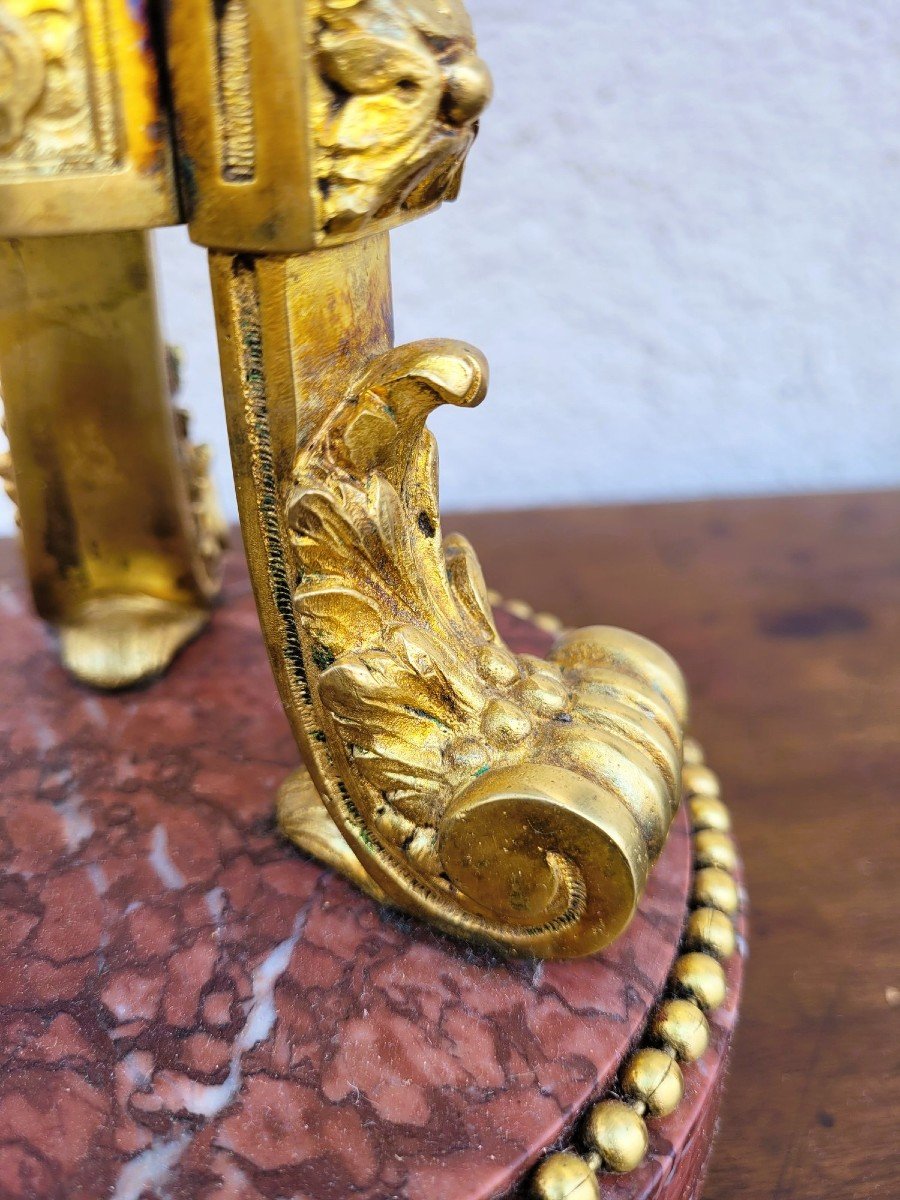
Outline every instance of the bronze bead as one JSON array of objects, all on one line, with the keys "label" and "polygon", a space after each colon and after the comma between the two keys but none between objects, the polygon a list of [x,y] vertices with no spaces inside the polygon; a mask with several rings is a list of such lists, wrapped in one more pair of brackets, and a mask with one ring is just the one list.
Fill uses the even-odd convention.
[{"label": "bronze bead", "polygon": [[534,624],[544,631],[555,635],[561,633],[564,629],[564,624],[556,614],[541,612],[533,615],[532,620]]},{"label": "bronze bead", "polygon": [[731,826],[730,815],[725,805],[719,800],[713,797],[705,796],[693,796],[689,802],[689,810],[692,827],[697,831],[707,829],[713,829],[723,832],[728,832]]},{"label": "bronze bead", "polygon": [[650,1026],[652,1036],[673,1050],[681,1061],[691,1062],[701,1057],[707,1048],[709,1040],[709,1026],[704,1014],[696,1004],[689,1000],[676,998],[664,1001],[654,1015]]},{"label": "bronze bead", "polygon": [[685,931],[684,944],[688,949],[701,951],[712,955],[722,961],[727,960],[736,950],[736,935],[734,926],[729,916],[714,908],[704,907],[696,910],[690,914]]},{"label": "bronze bead", "polygon": [[654,1048],[642,1048],[635,1052],[626,1064],[621,1077],[621,1083],[626,1095],[645,1102],[650,1116],[666,1116],[672,1113],[681,1101],[684,1089],[683,1077],[677,1062],[665,1051]]},{"label": "bronze bead", "polygon": [[718,776],[708,767],[702,764],[686,764],[683,769],[683,785],[685,794],[690,796],[701,795],[718,798],[721,790]]},{"label": "bronze bead", "polygon": [[600,1187],[595,1173],[579,1156],[571,1152],[560,1152],[549,1155],[539,1166],[532,1177],[530,1192],[532,1200],[600,1200]]},{"label": "bronze bead", "polygon": [[702,1008],[707,1011],[718,1007],[724,1001],[726,993],[726,980],[723,968],[716,959],[707,954],[696,952],[690,952],[680,956],[674,965],[671,977],[677,991],[691,999]]},{"label": "bronze bead", "polygon": [[683,762],[685,766],[693,766],[702,765],[704,761],[704,754],[701,744],[694,738],[689,736],[684,738],[683,747]]},{"label": "bronze bead", "polygon": [[733,878],[724,870],[714,867],[705,867],[695,872],[692,895],[693,901],[697,906],[712,907],[730,915],[735,913],[739,906],[739,895],[737,886]]},{"label": "bronze bead", "polygon": [[606,1169],[618,1173],[624,1173],[636,1169],[644,1159],[648,1148],[648,1134],[644,1120],[633,1108],[619,1100],[609,1099],[597,1104],[590,1110],[585,1127],[585,1137],[587,1144],[598,1152]]},{"label": "bronze bead", "polygon": [[734,872],[738,865],[738,858],[734,842],[728,834],[715,829],[704,829],[696,832],[694,842],[694,853],[697,864],[704,867],[717,867],[729,872]]},{"label": "bronze bead", "polygon": [[533,614],[533,609],[526,601],[519,599],[509,599],[504,602],[504,606],[506,611],[518,619],[523,620],[530,620]]}]

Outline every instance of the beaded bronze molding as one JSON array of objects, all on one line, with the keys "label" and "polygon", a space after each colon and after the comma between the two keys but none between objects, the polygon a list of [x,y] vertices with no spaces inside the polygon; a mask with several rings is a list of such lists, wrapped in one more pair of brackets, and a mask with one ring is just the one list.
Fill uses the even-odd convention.
[{"label": "beaded bronze molding", "polygon": [[[735,876],[740,862],[730,831],[730,814],[721,799],[719,777],[705,764],[702,746],[690,737],[684,743],[683,793],[688,805],[692,834],[694,873],[690,901],[691,909],[681,941],[681,949],[667,981],[666,996],[649,1020],[638,1048],[630,1054],[620,1071],[616,1093],[591,1105],[571,1148],[546,1155],[531,1176],[529,1194],[532,1200],[600,1200],[602,1174],[622,1175],[640,1168],[650,1148],[646,1118],[671,1116],[682,1102],[685,1088],[682,1066],[698,1061],[709,1047],[710,1029],[706,1014],[722,1006],[728,994],[724,966],[739,947],[734,921],[741,908],[740,892]],[[536,613],[526,601],[505,599],[495,591],[488,592],[491,605],[557,636],[565,625],[554,614]]]},{"label": "beaded bronze molding", "polygon": [[[528,1193],[531,1200],[600,1200],[602,1176],[628,1174],[642,1165],[649,1151],[648,1117],[665,1117],[673,1114],[683,1100],[685,1088],[682,1066],[700,1060],[710,1042],[710,1029],[706,1014],[722,1006],[728,993],[724,965],[739,948],[734,920],[741,908],[741,894],[735,878],[739,863],[736,847],[730,835],[730,815],[720,796],[719,778],[705,763],[701,746],[689,737],[684,746],[683,784],[692,828],[694,873],[690,901],[691,909],[663,999],[647,1024],[640,1046],[630,1054],[619,1072],[618,1085],[608,1097],[591,1105],[570,1148],[548,1154],[532,1173]],[[535,614],[522,602],[506,602],[497,597],[498,605],[514,616],[535,621]]]}]

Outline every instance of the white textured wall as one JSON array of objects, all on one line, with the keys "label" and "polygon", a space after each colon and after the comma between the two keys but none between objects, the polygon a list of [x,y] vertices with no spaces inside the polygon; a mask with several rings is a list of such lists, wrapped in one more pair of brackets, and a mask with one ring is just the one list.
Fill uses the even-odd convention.
[{"label": "white textured wall", "polygon": [[[900,26],[889,0],[469,0],[483,52],[495,72],[496,94],[469,164],[461,201],[394,235],[398,337],[459,336],[480,345],[492,362],[492,392],[480,411],[439,414],[444,505],[467,507],[879,486],[900,483]],[[220,483],[233,511],[204,258],[178,230],[159,236],[168,333],[187,350],[186,397],[201,436],[215,443]]]}]

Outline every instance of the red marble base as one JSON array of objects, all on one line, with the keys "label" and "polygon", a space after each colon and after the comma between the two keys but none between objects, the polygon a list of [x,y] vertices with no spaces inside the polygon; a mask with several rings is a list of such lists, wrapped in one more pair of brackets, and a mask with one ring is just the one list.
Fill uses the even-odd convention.
[{"label": "red marble base", "polygon": [[[518,1195],[531,1165],[575,1127],[586,1105],[608,1085],[665,984],[684,918],[691,866],[686,821],[679,817],[630,931],[601,956],[562,964],[509,963],[385,911],[278,839],[272,818],[275,788],[297,758],[270,676],[243,567],[232,558],[225,598],[211,631],[188,648],[167,677],[146,690],[105,697],[85,691],[63,675],[5,554],[1,576],[0,825],[0,1197],[220,1200],[293,1197],[302,1200],[473,1200]],[[738,959],[730,967],[730,1003],[716,1015],[714,1046],[701,1063],[687,1069],[687,1098],[675,1117],[653,1123],[651,1154],[642,1170],[603,1187],[617,1197],[693,1197],[709,1148],[741,975]],[[542,650],[547,638],[537,628],[500,613],[505,632],[516,647]]]}]

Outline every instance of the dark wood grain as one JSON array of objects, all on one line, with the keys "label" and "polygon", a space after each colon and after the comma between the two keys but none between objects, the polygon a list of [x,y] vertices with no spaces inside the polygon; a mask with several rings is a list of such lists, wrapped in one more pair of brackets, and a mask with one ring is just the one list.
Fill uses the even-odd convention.
[{"label": "dark wood grain", "polygon": [[884,493],[461,517],[450,524],[474,538],[492,585],[574,622],[621,623],[656,638],[679,658],[693,686],[696,730],[723,778],[746,865],[750,894],[751,957],[719,1136],[704,1194],[707,1200],[862,1200],[899,1195],[900,1031],[898,836],[900,823],[900,493]]}]

